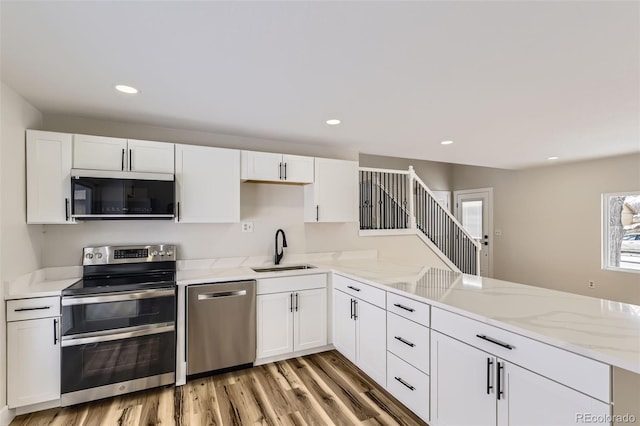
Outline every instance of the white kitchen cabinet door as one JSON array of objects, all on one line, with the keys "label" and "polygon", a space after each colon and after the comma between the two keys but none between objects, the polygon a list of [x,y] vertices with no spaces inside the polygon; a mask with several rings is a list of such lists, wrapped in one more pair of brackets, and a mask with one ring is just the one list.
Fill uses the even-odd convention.
[{"label": "white kitchen cabinet door", "polygon": [[128,150],[127,154],[128,160],[127,167],[129,171],[136,172],[167,173],[174,174],[175,161],[174,160],[174,144],[161,142],[129,139],[127,144]]},{"label": "white kitchen cabinet door", "polygon": [[358,222],[358,166],[358,162],[321,158],[315,158],[314,183],[306,186],[304,190],[304,216],[305,222]]},{"label": "white kitchen cabinet door", "polygon": [[72,135],[66,134],[31,130],[27,130],[26,137],[27,199],[27,224],[62,224],[75,223],[70,214],[71,202],[71,183],[72,149]]},{"label": "white kitchen cabinet door", "polygon": [[[495,425],[497,420],[496,401],[495,371],[497,367],[495,358],[487,353],[446,336],[432,330],[431,353],[431,420],[438,426],[477,426]],[[544,408],[535,404],[538,410]]]},{"label": "white kitchen cabinet door", "polygon": [[[530,371],[498,359],[502,368],[500,389],[503,393],[498,401],[498,425],[505,426],[545,425],[554,426],[578,425],[587,423],[591,425],[605,425],[610,423],[596,421],[592,418],[605,420],[610,413],[609,405]],[[587,421],[588,415],[594,416]]]},{"label": "white kitchen cabinet door", "polygon": [[293,352],[294,348],[294,343],[293,339],[294,331],[294,318],[292,314],[293,306],[293,293],[288,293],[263,294],[256,297],[257,341],[257,359],[269,357],[283,354]]},{"label": "white kitchen cabinet door", "polygon": [[21,407],[33,404],[55,400],[60,398],[60,356],[59,329],[59,318],[46,318],[32,320],[7,322],[7,400],[9,408]]},{"label": "white kitchen cabinet door", "polygon": [[294,315],[294,350],[299,351],[313,348],[323,346],[327,344],[327,289],[324,288],[301,291],[294,293],[295,304]]},{"label": "white kitchen cabinet door", "polygon": [[127,139],[107,137],[75,134],[73,137],[73,168],[80,169],[122,171],[127,170]]},{"label": "white kitchen cabinet door", "polygon": [[247,180],[270,181],[279,181],[283,178],[282,154],[264,152],[250,151],[242,151],[242,179]]},{"label": "white kitchen cabinet door", "polygon": [[348,359],[356,364],[356,324],[352,317],[353,307],[352,301],[355,299],[338,290],[333,290],[333,343],[337,350]]},{"label": "white kitchen cabinet door", "polygon": [[282,159],[284,165],[283,175],[284,181],[291,183],[312,183],[314,180],[314,157],[291,155],[283,154]]},{"label": "white kitchen cabinet door", "polygon": [[357,347],[356,351],[357,355],[356,365],[382,386],[386,386],[386,360],[387,356],[386,349],[386,311],[382,309],[358,299],[355,308],[355,312],[357,328],[356,335]]},{"label": "white kitchen cabinet door", "polygon": [[240,221],[240,151],[229,149],[187,145],[175,145],[176,161],[175,173],[176,181],[176,221],[183,223],[234,223]]}]

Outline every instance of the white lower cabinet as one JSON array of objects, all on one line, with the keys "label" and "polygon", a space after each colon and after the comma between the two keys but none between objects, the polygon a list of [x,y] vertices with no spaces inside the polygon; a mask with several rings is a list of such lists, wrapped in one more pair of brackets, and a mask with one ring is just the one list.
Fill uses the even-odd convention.
[{"label": "white lower cabinet", "polygon": [[7,401],[9,408],[21,407],[55,400],[60,398],[60,355],[59,298],[55,297],[27,299],[7,302],[7,371]]},{"label": "white lower cabinet", "polygon": [[333,319],[334,331],[334,345],[339,352],[349,359],[378,383],[385,387],[386,381],[386,324],[386,314],[385,310],[358,298],[349,295],[339,290],[334,289],[334,315]]},{"label": "white lower cabinet", "polygon": [[326,277],[325,273],[314,275],[264,279],[258,280],[258,294],[256,299],[257,343],[257,359],[268,358],[324,346],[327,344],[327,300]]},{"label": "white lower cabinet", "polygon": [[[576,425],[586,423],[583,416],[592,415],[605,420],[610,413],[610,405],[474,347],[432,330],[432,380],[431,384],[432,404],[432,425],[541,425],[556,426]],[[590,424],[603,425],[610,423],[590,422]]]},{"label": "white lower cabinet", "polygon": [[429,376],[390,352],[387,353],[387,390],[394,396],[421,418],[427,422],[429,419],[429,397],[430,389]]}]

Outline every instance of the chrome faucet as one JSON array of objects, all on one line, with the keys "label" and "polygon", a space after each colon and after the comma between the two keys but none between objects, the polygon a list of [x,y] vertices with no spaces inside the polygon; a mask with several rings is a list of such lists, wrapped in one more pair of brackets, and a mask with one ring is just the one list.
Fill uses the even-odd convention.
[{"label": "chrome faucet", "polygon": [[[275,265],[279,265],[280,262],[284,255],[284,248],[287,247],[286,237],[284,232],[281,228],[276,231],[275,238],[275,257],[274,259]],[[282,233],[282,247],[279,253],[278,250],[278,235]]]}]

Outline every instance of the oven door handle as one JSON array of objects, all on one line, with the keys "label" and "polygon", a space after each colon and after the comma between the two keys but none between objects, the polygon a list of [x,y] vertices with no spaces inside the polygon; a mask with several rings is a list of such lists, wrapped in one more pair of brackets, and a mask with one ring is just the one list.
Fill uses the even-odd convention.
[{"label": "oven door handle", "polygon": [[114,302],[134,300],[162,297],[175,296],[175,290],[173,289],[160,290],[156,289],[149,289],[132,292],[106,293],[101,295],[83,297],[85,296],[67,297],[63,297],[61,302],[62,306],[84,305],[89,304]]},{"label": "oven door handle", "polygon": [[[146,326],[141,328],[135,327],[137,329],[133,331],[118,332],[114,334],[98,334],[93,336],[89,336],[93,333],[88,333],[81,335],[83,337],[67,336],[63,336],[61,342],[61,346],[64,347],[74,346],[126,339],[169,332],[173,332],[175,328],[174,324],[169,325],[159,324]],[[103,332],[96,332],[99,333],[105,333]]]}]

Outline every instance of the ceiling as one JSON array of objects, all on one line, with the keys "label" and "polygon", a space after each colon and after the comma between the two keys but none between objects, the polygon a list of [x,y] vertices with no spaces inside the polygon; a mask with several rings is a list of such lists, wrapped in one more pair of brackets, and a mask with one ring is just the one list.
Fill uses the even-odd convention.
[{"label": "ceiling", "polygon": [[[41,111],[178,128],[277,139],[299,143],[340,146],[366,153],[504,168],[520,168],[549,163],[547,156],[558,156],[560,161],[572,161],[640,151],[640,2],[522,1],[307,2],[119,1],[50,2],[2,0],[1,7],[1,79]],[[128,84],[141,90],[136,96],[115,92],[114,84]],[[330,117],[343,120],[339,127],[324,124]],[[441,146],[442,140],[454,140],[453,145]]]}]

